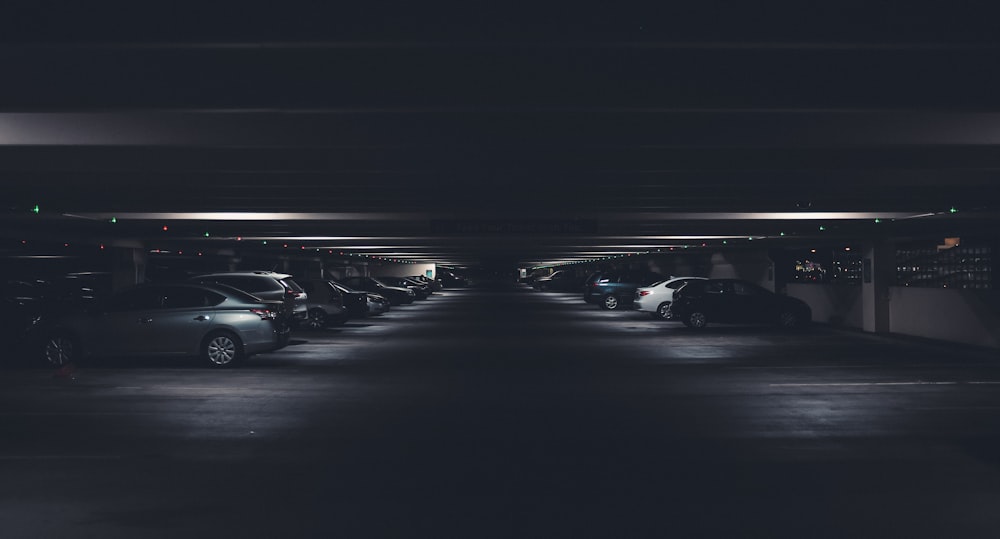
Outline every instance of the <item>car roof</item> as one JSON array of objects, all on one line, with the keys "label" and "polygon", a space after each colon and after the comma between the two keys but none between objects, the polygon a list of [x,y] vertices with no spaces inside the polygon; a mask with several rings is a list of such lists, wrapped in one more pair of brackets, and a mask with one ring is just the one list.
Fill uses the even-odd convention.
[{"label": "car roof", "polygon": [[664,283],[671,282],[679,280],[708,280],[710,279],[705,277],[691,276],[682,276],[678,277],[671,277],[663,281]]},{"label": "car roof", "polygon": [[269,271],[237,271],[233,272],[220,272],[196,275],[195,278],[206,277],[229,276],[260,276],[271,277],[277,279],[284,279],[291,278],[293,275]]},{"label": "car roof", "polygon": [[198,283],[187,281],[171,281],[167,282],[145,283],[139,284],[123,291],[142,289],[174,287],[179,287],[199,289],[221,292],[240,301],[252,303],[267,303],[266,301],[249,293],[231,286],[221,283]]}]

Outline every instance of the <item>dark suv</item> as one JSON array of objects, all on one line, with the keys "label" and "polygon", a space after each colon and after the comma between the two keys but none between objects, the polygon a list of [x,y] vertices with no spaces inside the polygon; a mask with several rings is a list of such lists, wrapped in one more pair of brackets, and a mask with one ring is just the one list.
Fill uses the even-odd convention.
[{"label": "dark suv", "polygon": [[662,275],[648,271],[632,271],[630,272],[597,272],[588,277],[584,292],[584,300],[589,303],[596,303],[604,310],[617,310],[632,304],[637,288],[646,286],[664,279]]}]

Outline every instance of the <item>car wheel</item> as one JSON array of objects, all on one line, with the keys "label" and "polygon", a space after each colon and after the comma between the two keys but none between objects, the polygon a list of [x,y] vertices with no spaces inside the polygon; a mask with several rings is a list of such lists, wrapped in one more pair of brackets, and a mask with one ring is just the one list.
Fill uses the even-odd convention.
[{"label": "car wheel", "polygon": [[704,328],[707,324],[707,317],[704,313],[699,311],[691,312],[687,317],[683,319],[683,323],[687,326],[695,329],[699,329]]},{"label": "car wheel", "polygon": [[242,344],[237,336],[227,331],[221,331],[212,333],[206,337],[202,346],[202,357],[211,367],[220,368],[232,367],[240,362],[243,358]]},{"label": "car wheel", "polygon": [[663,302],[658,306],[656,310],[653,314],[653,317],[663,320],[668,320],[672,318],[670,307],[670,302]]},{"label": "car wheel", "polygon": [[615,310],[620,307],[620,303],[617,297],[612,294],[608,294],[603,296],[600,303],[600,307],[605,310]]},{"label": "car wheel", "polygon": [[77,340],[69,335],[62,333],[55,333],[46,338],[42,347],[42,357],[48,365],[56,367],[61,367],[74,362],[78,360],[81,354],[81,349]]},{"label": "car wheel", "polygon": [[317,330],[325,327],[327,323],[327,317],[326,312],[318,308],[313,308],[308,313],[308,317],[304,325],[310,329]]},{"label": "car wheel", "polygon": [[783,328],[797,328],[801,323],[800,317],[797,313],[790,311],[786,311],[779,314],[778,319],[778,325]]}]

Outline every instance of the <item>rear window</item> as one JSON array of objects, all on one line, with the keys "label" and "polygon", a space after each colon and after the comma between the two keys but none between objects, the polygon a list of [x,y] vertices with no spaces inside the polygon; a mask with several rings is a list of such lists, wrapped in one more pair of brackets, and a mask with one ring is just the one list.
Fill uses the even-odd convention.
[{"label": "rear window", "polygon": [[163,297],[162,304],[163,308],[191,308],[215,306],[221,303],[225,298],[223,295],[213,292],[196,288],[184,287],[172,287],[163,289]]},{"label": "rear window", "polygon": [[303,288],[291,278],[286,278],[279,280],[280,284],[287,289],[297,292],[304,292]]},{"label": "rear window", "polygon": [[263,300],[242,290],[223,283],[211,283],[211,286],[221,290],[234,299],[243,303],[261,303]]},{"label": "rear window", "polygon": [[232,275],[216,275],[198,279],[201,282],[212,283],[212,282],[224,284],[249,293],[254,293],[278,290],[284,289],[273,279],[263,277]]}]

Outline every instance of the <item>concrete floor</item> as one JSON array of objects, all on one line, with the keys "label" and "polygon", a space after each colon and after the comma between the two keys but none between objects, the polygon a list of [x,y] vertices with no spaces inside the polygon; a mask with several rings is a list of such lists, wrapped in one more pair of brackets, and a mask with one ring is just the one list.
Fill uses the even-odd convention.
[{"label": "concrete floor", "polygon": [[0,370],[0,534],[5,538],[75,537],[817,537],[997,537],[1000,533],[1000,359],[996,352],[858,334],[819,327],[792,333],[759,327],[711,326],[701,333],[632,312],[603,312],[574,295],[519,291],[450,290],[380,317],[318,332],[299,332],[285,350],[254,357],[243,369],[217,372],[178,361],[94,361],[63,377],[41,368],[7,367]]}]

